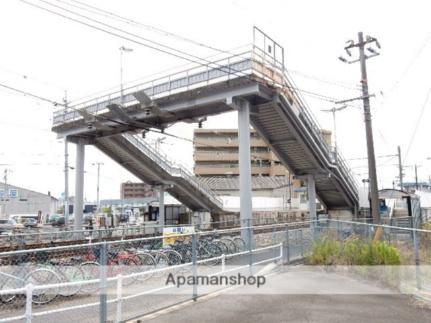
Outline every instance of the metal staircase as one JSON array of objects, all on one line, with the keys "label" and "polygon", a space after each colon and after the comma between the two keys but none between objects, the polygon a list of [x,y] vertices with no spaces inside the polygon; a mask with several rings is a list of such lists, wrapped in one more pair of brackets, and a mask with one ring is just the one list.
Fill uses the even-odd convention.
[{"label": "metal staircase", "polygon": [[197,211],[207,211],[216,212],[221,211],[223,207],[223,203],[209,187],[194,176],[183,166],[172,163],[155,150],[152,146],[136,135],[126,133],[113,136],[96,138],[95,145],[97,147],[136,176],[145,182],[154,185],[165,185],[167,191],[178,200],[192,210]]}]

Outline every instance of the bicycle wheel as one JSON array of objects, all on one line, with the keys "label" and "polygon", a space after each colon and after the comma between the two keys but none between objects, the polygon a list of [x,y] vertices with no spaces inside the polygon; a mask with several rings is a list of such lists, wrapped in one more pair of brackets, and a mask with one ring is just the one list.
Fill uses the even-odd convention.
[{"label": "bicycle wheel", "polygon": [[[120,274],[120,273],[124,276],[126,276],[139,272],[140,268],[139,263],[140,265],[140,261],[138,257],[130,256],[120,256],[122,257],[118,258],[112,270],[112,276],[116,276]],[[123,286],[127,286],[131,284],[136,281],[138,276],[133,276],[135,277],[125,277],[123,280]]]},{"label": "bicycle wheel", "polygon": [[[205,261],[204,264],[209,266],[213,266],[218,264],[221,260],[216,257],[220,257],[223,253],[221,249],[217,244],[213,243],[209,243],[207,244],[198,248],[199,252],[198,257],[199,255],[199,260],[202,260],[211,259],[211,260]],[[215,258],[217,259],[212,259],[210,258]]]},{"label": "bicycle wheel", "polygon": [[238,237],[234,237],[233,240],[237,248],[238,253],[239,252],[242,252],[246,250],[246,244],[244,240],[242,238]]},{"label": "bicycle wheel", "polygon": [[[31,283],[36,287],[38,286],[52,284],[57,284],[61,283],[61,279],[57,273],[53,270],[46,268],[37,268],[26,275],[25,280],[25,284]],[[59,293],[59,287],[57,286],[47,288],[39,289],[34,290],[32,299],[33,303],[40,305],[49,303],[57,297]]]},{"label": "bicycle wheel", "polygon": [[237,252],[237,247],[235,243],[232,239],[228,238],[221,238],[220,241],[222,241],[228,248],[228,250],[229,254],[233,254]]},{"label": "bicycle wheel", "polygon": [[222,250],[222,254],[226,254],[225,255],[229,254],[229,249],[228,247],[223,241],[219,240],[214,240],[213,243],[215,244]]},{"label": "bicycle wheel", "polygon": [[[63,283],[72,282],[81,282],[85,280],[84,273],[81,267],[75,266],[71,264],[63,264],[56,268],[61,278]],[[62,287],[60,290],[59,295],[65,297],[69,297],[73,296],[77,294],[81,291],[82,284],[74,284],[76,285]]]},{"label": "bicycle wheel", "polygon": [[[0,282],[0,290],[4,291],[6,290],[10,290],[17,289],[22,287],[24,283],[19,279],[17,278],[8,277],[4,277],[0,276],[2,278]],[[9,303],[15,300],[17,296],[16,294],[1,294],[0,297],[0,301],[3,303]]]},{"label": "bicycle wheel", "polygon": [[174,250],[165,250],[161,251],[168,257],[169,262],[169,266],[173,266],[180,265],[182,261],[182,257],[180,253]]},{"label": "bicycle wheel", "polygon": [[150,253],[146,252],[140,252],[136,255],[139,257],[140,261],[140,271],[142,274],[136,277],[137,280],[142,282],[152,277],[153,273],[145,273],[156,268],[156,262],[154,258]]},{"label": "bicycle wheel", "polygon": [[[160,269],[165,268],[169,266],[169,258],[162,252],[154,252],[154,254],[153,256],[155,260],[156,264],[156,269]],[[154,277],[161,277],[166,274],[166,271],[160,271],[154,273]]]},{"label": "bicycle wheel", "polygon": [[100,264],[97,262],[92,261],[88,261],[88,262],[81,263],[79,266],[83,273],[83,283],[81,287],[81,291],[85,293],[94,293],[98,291],[99,287],[99,282],[88,283],[85,281],[96,280],[94,279],[99,279],[100,275]]}]

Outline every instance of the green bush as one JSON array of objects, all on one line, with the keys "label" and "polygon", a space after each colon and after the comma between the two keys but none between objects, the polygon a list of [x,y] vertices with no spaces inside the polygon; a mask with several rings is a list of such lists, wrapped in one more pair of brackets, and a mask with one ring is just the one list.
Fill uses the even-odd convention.
[{"label": "green bush", "polygon": [[385,242],[377,241],[379,242],[366,241],[353,237],[343,241],[337,240],[328,236],[324,236],[315,242],[310,253],[307,257],[307,263],[314,265],[357,265],[361,266],[382,265],[399,265],[401,262],[400,252],[393,246]]},{"label": "green bush", "polygon": [[310,264],[315,265],[329,265],[336,264],[339,254],[341,247],[341,242],[326,236],[325,236],[314,243],[311,254],[307,257]]}]

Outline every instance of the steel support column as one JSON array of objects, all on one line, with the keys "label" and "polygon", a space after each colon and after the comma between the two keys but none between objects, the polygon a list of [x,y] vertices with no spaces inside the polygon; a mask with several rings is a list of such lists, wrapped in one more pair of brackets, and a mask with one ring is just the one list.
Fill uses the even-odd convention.
[{"label": "steel support column", "polygon": [[[308,175],[307,176],[308,196],[308,202],[309,210],[310,220],[313,221],[317,220],[316,207],[316,197],[315,180],[314,175],[310,174]],[[313,233],[316,226],[316,223],[312,221],[311,226]]]},{"label": "steel support column", "polygon": [[[250,103],[247,101],[240,100],[237,105],[238,111],[238,124],[239,146],[239,168],[240,190],[240,213],[241,227],[245,227],[252,224],[252,195],[251,172],[250,138]],[[247,230],[242,230],[242,236],[247,244],[251,243],[252,236],[247,233]]]},{"label": "steel support column", "polygon": [[165,212],[164,195],[165,189],[163,185],[161,185],[159,191],[159,217],[158,221],[160,233],[164,232],[163,231],[163,227],[165,226]]},{"label": "steel support column", "polygon": [[78,140],[76,147],[76,164],[75,185],[75,189],[74,212],[74,230],[81,230],[83,222],[83,211],[84,207],[83,203],[84,193],[84,172],[85,150],[85,144],[83,140]]}]

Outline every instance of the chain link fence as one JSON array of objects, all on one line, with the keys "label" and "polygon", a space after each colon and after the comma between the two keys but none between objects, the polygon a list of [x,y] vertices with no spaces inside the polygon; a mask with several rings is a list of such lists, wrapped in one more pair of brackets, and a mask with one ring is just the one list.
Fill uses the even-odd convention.
[{"label": "chain link fence", "polygon": [[102,241],[91,239],[79,244],[32,249],[14,250],[0,253],[0,322],[77,321],[108,321],[119,322],[136,318],[185,301],[196,300],[201,296],[228,287],[220,284],[179,283],[182,277],[202,277],[206,279],[228,275],[256,275],[263,265],[274,262],[287,264],[304,261],[311,252],[315,243],[326,235],[343,242],[354,237],[367,241],[373,240],[378,233],[380,240],[396,247],[401,252],[403,263],[418,269],[415,273],[415,290],[426,291],[429,285],[428,274],[421,266],[430,264],[431,231],[401,227],[325,219],[327,220],[255,225],[250,219],[243,227],[198,231],[195,226],[183,227],[171,227],[169,234]]}]

